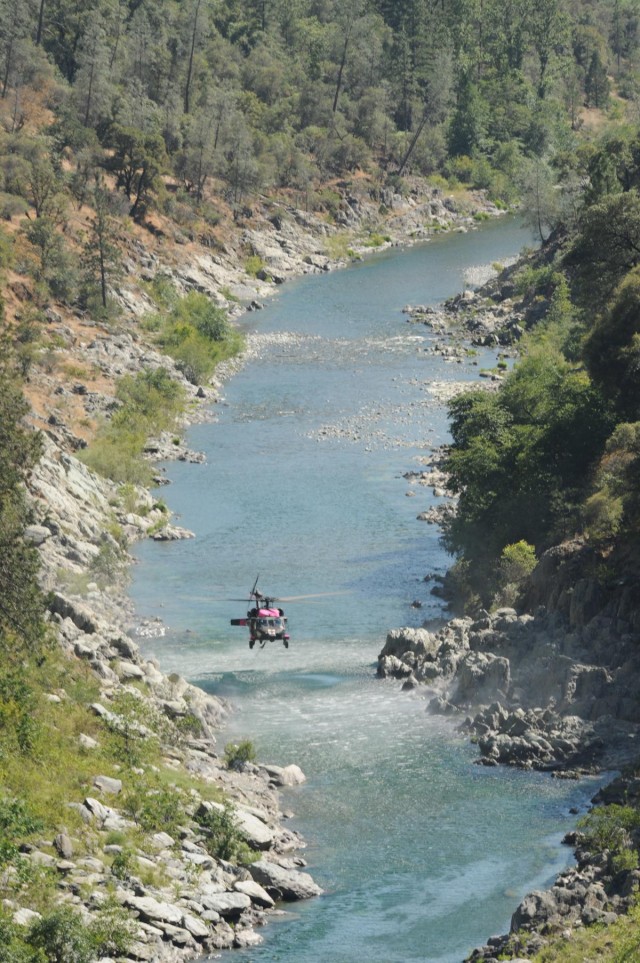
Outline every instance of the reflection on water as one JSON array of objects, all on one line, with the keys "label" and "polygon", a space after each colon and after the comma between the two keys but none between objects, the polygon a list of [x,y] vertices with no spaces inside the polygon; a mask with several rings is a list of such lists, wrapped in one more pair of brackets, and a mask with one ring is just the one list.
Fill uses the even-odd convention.
[{"label": "reflection on water", "polygon": [[[141,615],[161,615],[169,628],[165,637],[146,644],[167,671],[177,671],[232,700],[237,709],[222,740],[251,736],[261,758],[278,764],[299,763],[309,782],[286,793],[284,804],[308,842],[307,859],[326,896],[290,909],[285,922],[266,928],[264,948],[233,954],[234,962],[351,963],[361,958],[382,963],[452,963],[492,932],[503,930],[519,896],[534,885],[545,883],[567,860],[557,841],[571,824],[568,808],[585,802],[590,788],[520,772],[479,769],[473,765],[474,751],[447,721],[427,715],[425,700],[375,678],[375,661],[388,628],[442,614],[425,576],[445,571],[448,561],[434,528],[415,519],[438,500],[428,488],[408,485],[401,474],[419,468],[433,446],[446,440],[446,413],[431,390],[435,382],[478,381],[478,368],[496,363],[489,351],[455,365],[425,351],[434,340],[426,327],[409,327],[401,309],[408,303],[434,303],[462,289],[464,269],[505,259],[529,239],[515,222],[503,222],[464,236],[447,237],[421,248],[385,255],[345,271],[288,284],[279,299],[250,320],[258,329],[253,360],[228,385],[215,422],[190,431],[190,446],[207,451],[207,465],[169,465],[172,486],[163,493],[182,524],[198,533],[193,541],[140,545],[133,595]],[[262,591],[286,596],[335,591],[336,596],[285,604],[292,640],[288,651],[276,643],[249,651],[246,629],[230,627],[228,619],[245,615],[244,603],[213,601],[246,594],[259,572]]]}]

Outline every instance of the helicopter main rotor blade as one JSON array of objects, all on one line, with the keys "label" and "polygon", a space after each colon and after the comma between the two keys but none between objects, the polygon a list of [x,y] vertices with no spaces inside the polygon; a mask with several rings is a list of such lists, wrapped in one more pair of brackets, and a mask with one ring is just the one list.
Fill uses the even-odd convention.
[{"label": "helicopter main rotor blade", "polygon": [[316,593],[286,597],[277,597],[273,598],[269,596],[274,601],[289,602],[296,601],[300,601],[308,599],[337,596],[349,594],[348,589],[343,591],[321,593]]}]

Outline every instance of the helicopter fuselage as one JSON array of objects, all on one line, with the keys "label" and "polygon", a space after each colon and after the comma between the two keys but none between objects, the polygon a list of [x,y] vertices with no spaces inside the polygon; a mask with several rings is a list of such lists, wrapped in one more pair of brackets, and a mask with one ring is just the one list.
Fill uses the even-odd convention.
[{"label": "helicopter fuselage", "polygon": [[249,643],[252,649],[257,641],[262,647],[266,642],[280,640],[288,647],[289,636],[287,632],[287,620],[282,609],[270,607],[252,608],[245,619],[231,619],[231,625],[246,625],[249,629]]}]

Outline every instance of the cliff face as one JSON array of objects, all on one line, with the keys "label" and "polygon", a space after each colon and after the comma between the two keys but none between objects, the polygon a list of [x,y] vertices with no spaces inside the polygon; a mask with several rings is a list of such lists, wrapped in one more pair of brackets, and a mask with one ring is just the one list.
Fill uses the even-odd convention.
[{"label": "cliff face", "polygon": [[[48,616],[68,668],[68,682],[47,695],[51,717],[79,698],[77,680],[86,666],[93,681],[84,687],[90,694],[80,706],[87,728],[75,736],[75,751],[84,761],[76,789],[65,801],[70,817],[54,841],[38,840],[24,846],[25,860],[56,875],[64,906],[72,908],[90,929],[100,917],[106,896],[117,906],[128,935],[117,959],[171,961],[193,958],[223,948],[255,945],[262,941],[255,929],[278,900],[304,899],[321,893],[309,875],[299,871],[305,861],[295,852],[304,844],[297,834],[283,826],[277,789],[305,781],[297,766],[229,765],[216,740],[230,707],[174,674],[168,678],[155,660],[145,658],[130,632],[132,616],[125,592],[126,551],[112,533],[116,524],[128,543],[149,533],[166,514],[152,495],[140,487],[130,491],[125,505],[116,485],[97,476],[49,439],[29,484],[34,521],[25,534],[41,551],[43,584],[49,589]],[[214,819],[228,819],[233,839],[248,848],[242,861],[215,847]],[[26,927],[40,918],[26,889],[10,903],[15,922]],[[143,814],[155,796],[168,802],[173,821],[152,826]],[[108,748],[113,740],[125,741],[126,758],[110,758]]]},{"label": "cliff face", "polygon": [[571,768],[591,770],[621,764],[633,758],[640,717],[636,683],[640,676],[640,595],[638,583],[630,577],[605,583],[602,577],[602,560],[583,541],[560,545],[545,554],[530,579],[523,603],[524,615],[506,607],[478,619],[458,618],[436,629],[400,629],[390,632],[379,657],[378,674],[403,678],[406,688],[423,684],[432,688],[432,711],[476,713],[468,726],[479,746],[483,764],[500,762],[545,769]]},{"label": "cliff face", "polygon": [[628,546],[605,558],[583,541],[574,541],[554,547],[545,553],[530,577],[521,605],[527,612],[543,606],[551,613],[556,613],[565,620],[570,630],[585,632],[587,637],[596,643],[598,634],[613,641],[617,638],[624,639],[627,635],[640,633],[640,580],[635,552]]}]

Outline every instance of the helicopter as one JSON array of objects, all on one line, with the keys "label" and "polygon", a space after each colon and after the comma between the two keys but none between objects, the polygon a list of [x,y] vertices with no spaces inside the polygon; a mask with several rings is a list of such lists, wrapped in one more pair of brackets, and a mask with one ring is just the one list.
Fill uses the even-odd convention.
[{"label": "helicopter", "polygon": [[287,619],[283,609],[274,603],[296,601],[328,595],[342,593],[322,593],[311,595],[292,596],[280,598],[262,593],[257,588],[259,576],[257,577],[247,599],[229,599],[229,601],[244,601],[249,603],[252,607],[248,610],[245,618],[230,619],[230,624],[234,626],[245,626],[249,628],[249,646],[252,650],[257,643],[263,648],[269,641],[282,641],[284,647],[289,648],[290,635],[287,630]]}]

